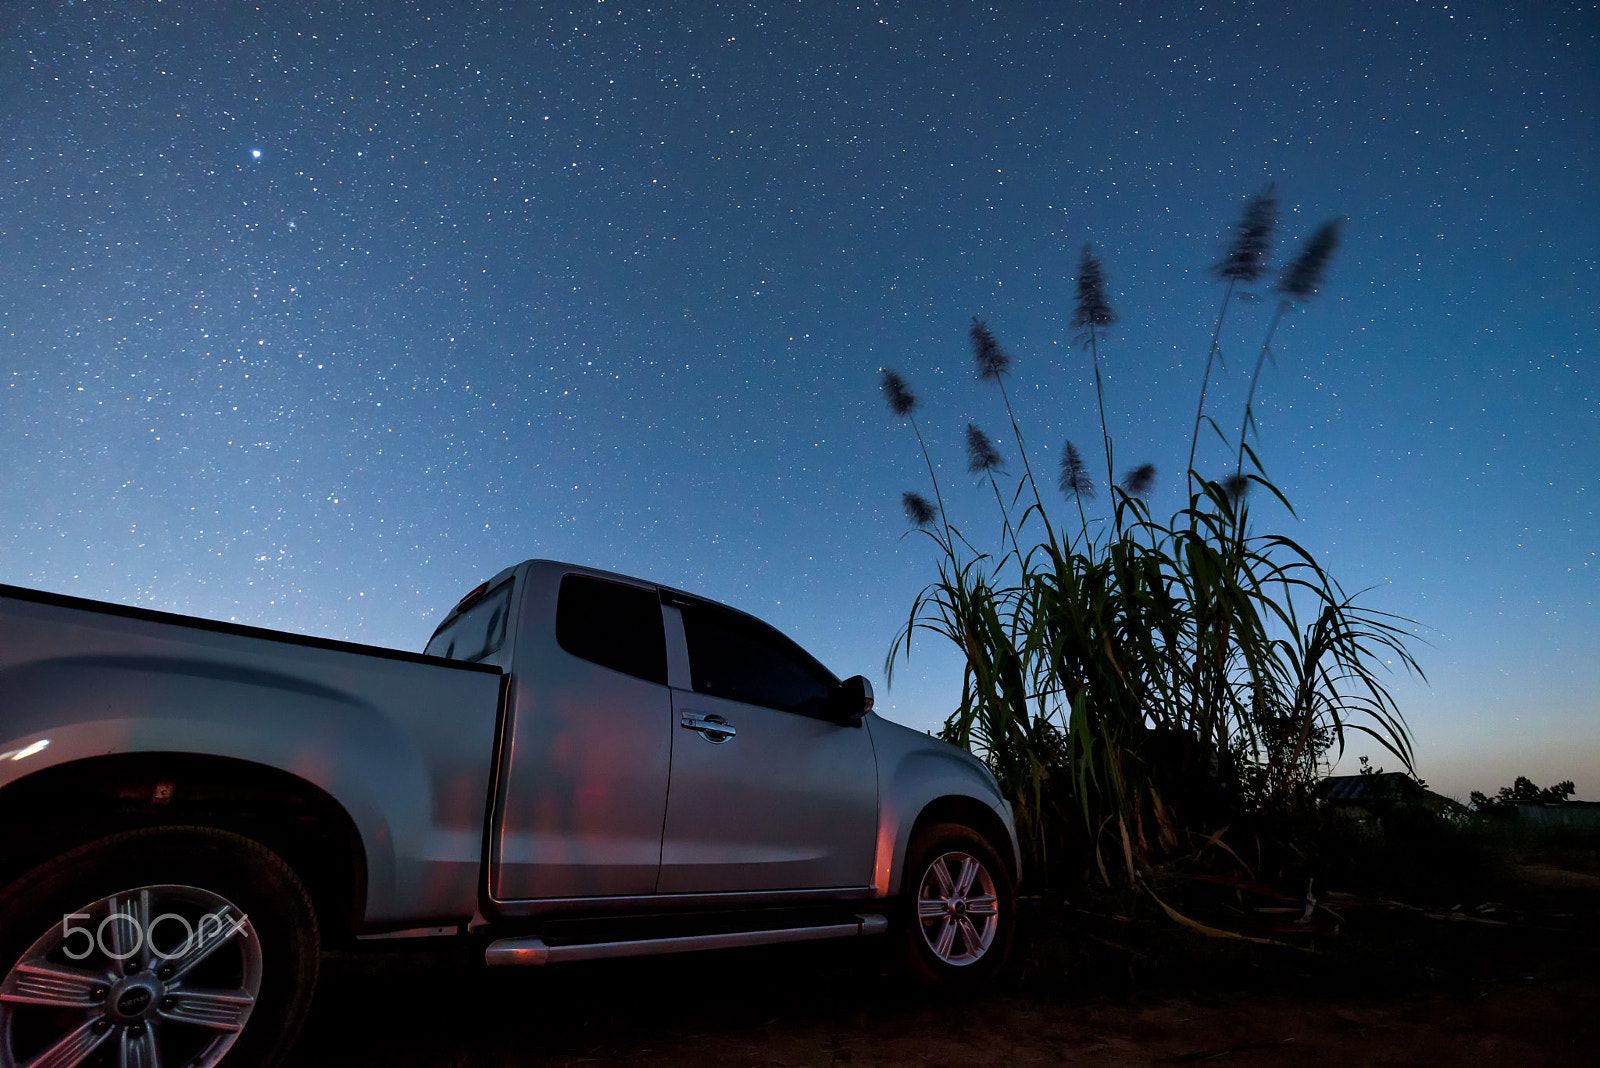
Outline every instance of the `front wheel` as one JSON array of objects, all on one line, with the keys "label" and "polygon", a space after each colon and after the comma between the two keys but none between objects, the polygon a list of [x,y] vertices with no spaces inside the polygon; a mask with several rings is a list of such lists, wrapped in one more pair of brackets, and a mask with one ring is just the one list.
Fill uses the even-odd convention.
[{"label": "front wheel", "polygon": [[987,840],[971,829],[957,824],[938,824],[920,831],[909,848],[900,909],[899,937],[902,961],[913,978],[930,987],[966,987],[987,981],[1000,969],[1009,954],[1015,927],[1015,893],[1007,867]]},{"label": "front wheel", "polygon": [[226,1059],[227,1067],[275,1064],[298,1029],[314,988],[319,952],[315,915],[305,888],[279,857],[252,840],[214,829],[189,827],[138,830],[91,842],[32,872],[0,893],[0,1068],[89,1066],[209,1068]]}]

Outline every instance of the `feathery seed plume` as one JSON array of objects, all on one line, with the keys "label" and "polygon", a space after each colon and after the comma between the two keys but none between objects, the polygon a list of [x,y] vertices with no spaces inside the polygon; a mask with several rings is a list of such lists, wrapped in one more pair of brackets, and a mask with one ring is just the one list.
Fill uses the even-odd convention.
[{"label": "feathery seed plume", "polygon": [[1069,498],[1092,499],[1096,494],[1095,484],[1088,474],[1085,464],[1073,443],[1066,441],[1060,461],[1060,473],[1059,488],[1063,495]]},{"label": "feathery seed plume", "polygon": [[1277,202],[1273,192],[1274,185],[1269,184],[1265,190],[1251,199],[1234,230],[1234,238],[1222,261],[1212,268],[1212,274],[1220,280],[1247,283],[1255,282],[1265,268],[1270,246],[1270,239],[1277,220]]},{"label": "feathery seed plume", "polygon": [[966,430],[967,449],[970,472],[976,474],[987,474],[1002,467],[1003,461],[995,446],[983,431],[974,424],[969,423]]},{"label": "feathery seed plume", "polygon": [[1287,297],[1302,301],[1309,300],[1324,282],[1328,265],[1339,241],[1342,220],[1336,218],[1323,223],[1307,242],[1304,249],[1282,274],[1277,289]]},{"label": "feathery seed plume", "polygon": [[998,381],[1009,369],[1012,357],[1002,349],[985,323],[974,316],[969,333],[974,352],[978,373],[981,379]]},{"label": "feathery seed plume", "polygon": [[1080,329],[1086,327],[1107,328],[1118,320],[1107,299],[1105,278],[1102,263],[1093,253],[1091,245],[1085,244],[1082,251],[1077,280],[1077,297],[1075,314],[1071,322],[1071,327]]},{"label": "feathery seed plume", "polygon": [[913,492],[904,492],[903,497],[903,506],[908,519],[915,527],[926,527],[934,520],[936,513],[932,504],[925,497]]},{"label": "feathery seed plume", "polygon": [[1250,479],[1239,472],[1226,477],[1222,483],[1223,490],[1230,502],[1236,503],[1245,497],[1249,491]]},{"label": "feathery seed plume", "polygon": [[903,377],[886,367],[882,372],[882,388],[892,414],[901,418],[910,417],[917,405],[917,398],[911,392]]},{"label": "feathery seed plume", "polygon": [[1153,487],[1155,481],[1156,469],[1155,465],[1147,463],[1134,468],[1125,474],[1120,485],[1124,492],[1130,496],[1139,497],[1145,497]]}]

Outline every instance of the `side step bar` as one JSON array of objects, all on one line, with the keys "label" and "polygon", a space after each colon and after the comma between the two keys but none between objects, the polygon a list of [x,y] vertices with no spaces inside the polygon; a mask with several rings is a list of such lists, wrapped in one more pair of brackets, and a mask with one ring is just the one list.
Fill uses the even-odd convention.
[{"label": "side step bar", "polygon": [[493,966],[529,966],[571,961],[631,957],[702,950],[884,934],[889,925],[883,915],[859,915],[856,922],[830,925],[584,944],[549,946],[535,936],[504,938],[490,943],[485,950],[486,964]]}]

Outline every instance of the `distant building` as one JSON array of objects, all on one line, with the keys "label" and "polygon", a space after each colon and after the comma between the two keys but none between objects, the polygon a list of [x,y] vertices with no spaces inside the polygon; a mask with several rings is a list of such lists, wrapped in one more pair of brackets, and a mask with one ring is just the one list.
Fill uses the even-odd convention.
[{"label": "distant building", "polygon": [[1567,828],[1600,829],[1600,802],[1566,801],[1555,803],[1523,801],[1514,803],[1515,816],[1518,822],[1531,824],[1544,828],[1556,827]]},{"label": "distant building", "polygon": [[1358,823],[1380,821],[1383,813],[1398,807],[1419,808],[1441,816],[1465,811],[1464,806],[1453,800],[1428,789],[1403,772],[1326,777],[1315,786],[1314,795],[1319,801]]}]

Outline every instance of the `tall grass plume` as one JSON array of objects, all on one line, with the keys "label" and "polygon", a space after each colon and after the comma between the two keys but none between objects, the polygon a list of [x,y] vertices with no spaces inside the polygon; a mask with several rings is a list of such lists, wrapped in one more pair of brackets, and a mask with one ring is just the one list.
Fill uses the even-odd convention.
[{"label": "tall grass plume", "polygon": [[[1283,314],[1322,289],[1339,236],[1337,220],[1317,230],[1278,278],[1278,301],[1246,399],[1236,470],[1218,482],[1196,472],[1192,438],[1186,504],[1164,522],[1149,510],[1156,465],[1137,465],[1116,483],[1098,347],[1103,331],[1115,324],[1103,264],[1088,245],[1079,256],[1073,325],[1092,354],[1110,500],[1101,506],[1082,457],[1070,439],[1060,451],[1058,487],[1067,505],[1077,507],[1084,537],[1062,545],[1033,477],[1026,443],[1005,389],[1014,362],[985,321],[974,317],[968,332],[979,381],[995,382],[1013,427],[1022,473],[1011,477],[994,442],[972,421],[965,428],[968,469],[989,481],[1004,521],[998,553],[974,547],[939,496],[936,469],[915,420],[917,399],[897,373],[883,371],[882,388],[892,414],[911,423],[928,468],[937,503],[907,492],[901,502],[912,525],[930,529],[940,547],[935,579],[918,594],[885,662],[890,678],[920,632],[938,635],[960,648],[964,663],[960,699],[941,735],[978,753],[991,766],[1014,809],[1034,870],[1059,873],[1086,849],[1096,871],[1109,880],[1108,855],[1135,881],[1153,857],[1174,850],[1191,831],[1215,845],[1229,820],[1305,799],[1314,777],[1352,732],[1371,736],[1411,768],[1411,735],[1385,681],[1391,666],[1421,673],[1406,644],[1405,620],[1362,607],[1297,541],[1275,532],[1256,533],[1246,498],[1253,485],[1288,507],[1245,443],[1262,367]],[[1231,289],[1264,276],[1277,208],[1271,187],[1249,200],[1214,275]],[[1196,432],[1228,302],[1225,298],[1202,381]],[[1036,514],[1043,531],[1025,547],[1018,536]],[[1013,525],[1011,510],[1029,488],[1035,501]],[[1015,493],[1001,494],[1000,478],[1015,479]],[[1092,519],[1085,502],[1109,510]]]}]

